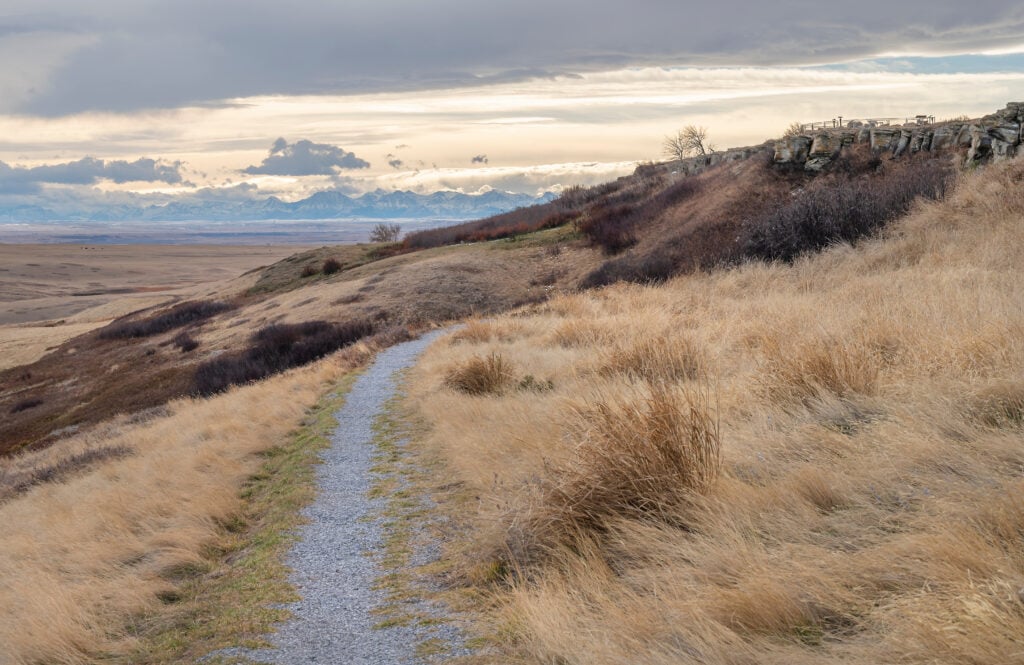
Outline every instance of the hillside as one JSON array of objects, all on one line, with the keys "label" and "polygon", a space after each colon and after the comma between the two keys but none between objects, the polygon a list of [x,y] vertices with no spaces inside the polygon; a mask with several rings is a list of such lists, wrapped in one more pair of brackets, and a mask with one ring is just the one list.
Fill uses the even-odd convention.
[{"label": "hillside", "polygon": [[290,593],[279,564],[299,507],[309,500],[311,468],[347,379],[378,350],[441,323],[470,320],[464,329],[435,347],[412,375],[405,407],[421,454],[435,475],[423,481],[450,519],[444,588],[473,610],[477,635],[505,658],[534,662],[880,662],[999,662],[1023,627],[1016,593],[1024,584],[1018,517],[1024,323],[1020,281],[1023,162],[974,148],[973,139],[927,150],[841,140],[821,169],[779,158],[774,143],[691,165],[642,164],[633,175],[593,188],[570,188],[556,200],[444,229],[415,232],[399,243],[337,246],[305,251],[231,279],[184,289],[103,324],[125,304],[109,302],[48,326],[25,363],[0,370],[0,516],[12,528],[0,550],[0,643],[12,646],[12,662],[188,662],[235,637],[258,642]]},{"label": "hillside", "polygon": [[443,460],[448,473],[433,484],[446,512],[462,526],[450,549],[448,575],[488,610],[476,627],[505,663],[1019,663],[1024,621],[1024,490],[1020,472],[1024,459],[1024,297],[1018,284],[1024,259],[1024,163],[1014,160],[966,176],[948,201],[919,205],[877,239],[837,246],[788,264],[752,262],[719,271],[677,277],[660,286],[617,285],[600,291],[561,296],[506,316],[477,320],[428,352],[415,373],[407,406],[424,425],[419,434],[423,455]]}]

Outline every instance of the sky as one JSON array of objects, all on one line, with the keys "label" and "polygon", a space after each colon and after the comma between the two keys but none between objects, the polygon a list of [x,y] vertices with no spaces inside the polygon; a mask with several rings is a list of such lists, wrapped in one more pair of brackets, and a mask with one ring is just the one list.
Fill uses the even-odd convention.
[{"label": "sky", "polygon": [[689,124],[703,125],[718,148],[757,144],[781,133],[791,123],[843,118],[982,115],[1024,98],[1024,3],[998,0],[910,2],[863,0],[855,3],[650,0],[611,3],[598,0],[476,0],[294,0],[290,1],[6,0],[0,6],[0,202],[167,200],[176,196],[298,199],[328,188],[353,194],[380,189],[485,191],[490,188],[537,193],[575,184],[594,184],[631,172],[639,162],[660,159],[664,137]]}]

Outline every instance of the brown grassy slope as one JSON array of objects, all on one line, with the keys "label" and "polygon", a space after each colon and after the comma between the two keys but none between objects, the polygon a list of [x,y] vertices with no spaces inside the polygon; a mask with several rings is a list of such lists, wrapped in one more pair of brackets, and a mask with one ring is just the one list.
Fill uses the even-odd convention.
[{"label": "brown grassy slope", "polygon": [[[497,312],[519,304],[543,299],[549,292],[575,284],[598,260],[595,252],[566,237],[565,229],[554,229],[522,241],[505,241],[431,250],[369,261],[367,246],[329,248],[301,254],[239,280],[193,292],[194,299],[229,300],[235,309],[198,322],[148,337],[104,340],[102,328],[66,341],[37,361],[0,372],[0,454],[51,442],[78,428],[87,427],[120,413],[131,413],[156,407],[192,391],[197,364],[210,358],[247,349],[255,332],[269,325],[322,320],[341,323],[363,319],[373,320],[380,331],[395,326],[421,325],[454,319],[474,313]],[[301,277],[303,268],[333,257],[344,264],[338,274]],[[171,341],[184,330],[200,345],[185,353]],[[147,309],[119,322],[152,319],[169,309],[165,306]],[[570,245],[564,253],[550,249]]]},{"label": "brown grassy slope", "polygon": [[[452,555],[464,582],[489,589],[496,606],[484,624],[506,659],[529,663],[1024,663],[1019,637],[1024,633],[1024,484],[1024,295],[1019,286],[1024,260],[1024,162],[994,165],[967,176],[949,202],[923,205],[879,238],[784,264],[752,264],[674,279],[663,287],[622,286],[558,299],[513,315],[477,322],[427,354],[414,372],[411,402],[430,426],[424,444],[445,458],[459,492],[450,505],[455,513],[470,510],[465,547]],[[446,375],[492,353],[499,354],[514,379],[554,384],[552,390],[521,389],[477,397],[443,387]]]},{"label": "brown grassy slope", "polygon": [[155,617],[174,612],[179,585],[206,572],[222,553],[217,549],[228,531],[245,527],[240,518],[243,486],[265,461],[261,454],[281,444],[326,389],[366,359],[371,350],[361,345],[304,368],[206,400],[177,400],[145,418],[116,418],[85,434],[65,438],[46,449],[0,460],[0,518],[5,526],[0,553],[0,662],[15,665],[49,663],[144,662],[130,655],[137,646],[137,635],[146,633]]}]

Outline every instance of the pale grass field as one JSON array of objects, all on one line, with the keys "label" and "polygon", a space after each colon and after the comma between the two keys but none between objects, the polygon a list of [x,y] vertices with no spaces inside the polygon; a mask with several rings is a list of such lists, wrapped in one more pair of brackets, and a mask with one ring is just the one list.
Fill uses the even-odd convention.
[{"label": "pale grass field", "polygon": [[[409,402],[426,424],[422,445],[441,455],[462,489],[443,506],[468,513],[468,543],[453,554],[464,583],[488,589],[495,608],[480,626],[498,644],[501,662],[578,664],[631,663],[1024,663],[1024,163],[1017,161],[970,174],[948,202],[920,206],[882,238],[783,265],[751,264],[721,272],[678,278],[661,287],[620,286],[573,296],[491,320],[476,321],[427,352],[412,375]],[[496,352],[512,374],[494,381],[496,393],[473,396],[445,387],[445,377]],[[553,390],[516,389],[526,375],[553,383]],[[692,479],[686,465],[697,464],[702,475]]]},{"label": "pale grass field", "polygon": [[241,509],[240,488],[263,462],[259,454],[279,444],[300,424],[305,413],[340,376],[365,361],[371,350],[362,343],[315,364],[205,400],[179,400],[145,417],[123,417],[94,428],[90,433],[63,440],[45,450],[0,461],[0,482],[10,481],[36,470],[60,467],[62,460],[72,464],[90,451],[120,451],[128,454],[88,465],[61,482],[42,483],[0,505],[4,534],[0,541],[0,663],[7,665],[38,663],[87,663],[129,654],[136,645],[131,626],[161,612],[161,596],[174,591],[176,581],[207,566],[207,549]]}]

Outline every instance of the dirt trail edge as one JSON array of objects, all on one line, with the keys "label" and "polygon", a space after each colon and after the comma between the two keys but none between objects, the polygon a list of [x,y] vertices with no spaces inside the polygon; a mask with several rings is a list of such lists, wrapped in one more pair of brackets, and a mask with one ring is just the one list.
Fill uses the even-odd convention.
[{"label": "dirt trail edge", "polygon": [[386,404],[395,394],[400,371],[412,365],[422,351],[446,330],[439,330],[381,352],[371,367],[355,381],[343,407],[335,414],[338,423],[330,448],[322,453],[323,463],[317,469],[318,497],[303,513],[310,522],[299,530],[299,539],[286,561],[293,570],[290,580],[303,598],[286,606],[294,615],[268,638],[276,648],[255,650],[235,648],[217,651],[210,656],[239,657],[283,665],[330,663],[388,665],[420,663],[416,646],[427,637],[437,637],[437,627],[431,632],[416,624],[374,627],[381,620],[371,612],[385,603],[385,593],[373,586],[382,572],[371,555],[383,551],[385,534],[379,512],[384,500],[367,497],[375,478],[371,469],[376,451],[373,426]]}]

